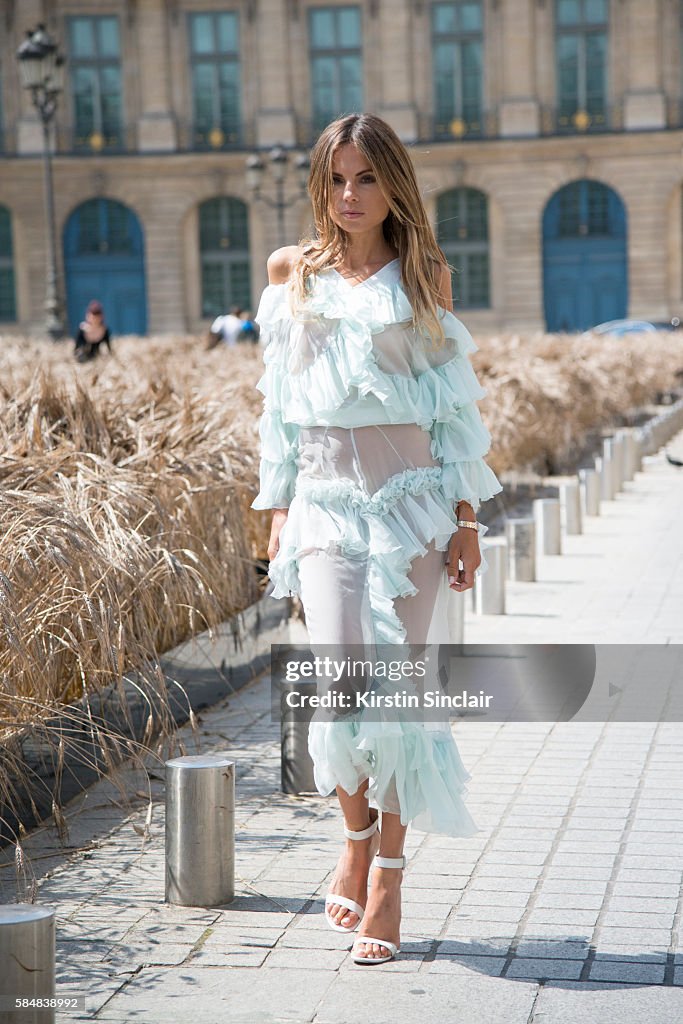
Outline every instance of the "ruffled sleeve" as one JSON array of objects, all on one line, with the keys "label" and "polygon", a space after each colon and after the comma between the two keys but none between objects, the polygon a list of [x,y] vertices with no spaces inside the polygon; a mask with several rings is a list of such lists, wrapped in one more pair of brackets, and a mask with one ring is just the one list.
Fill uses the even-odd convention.
[{"label": "ruffled sleeve", "polygon": [[299,429],[298,425],[284,420],[283,413],[282,376],[276,370],[282,348],[286,343],[290,318],[286,295],[286,285],[268,285],[263,292],[255,319],[261,330],[261,340],[264,346],[265,372],[256,386],[264,396],[264,408],[259,422],[260,454],[259,475],[260,491],[250,507],[256,509],[288,508],[292,501],[297,470],[296,463]]},{"label": "ruffled sleeve", "polygon": [[455,504],[461,500],[468,501],[476,512],[482,503],[502,491],[502,485],[484,459],[490,448],[491,436],[483,422],[476,402],[487,394],[479,383],[469,360],[469,354],[479,349],[464,324],[450,312],[443,310],[443,323],[447,344],[444,361],[427,369],[419,378],[419,382],[430,395],[434,418],[429,429],[431,437],[431,453],[442,465],[442,487],[447,498]]}]

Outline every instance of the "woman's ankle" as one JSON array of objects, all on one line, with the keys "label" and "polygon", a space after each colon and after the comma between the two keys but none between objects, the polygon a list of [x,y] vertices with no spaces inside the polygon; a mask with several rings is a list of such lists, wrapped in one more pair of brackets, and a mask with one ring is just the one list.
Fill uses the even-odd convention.
[{"label": "woman's ankle", "polygon": [[364,822],[349,823],[344,817],[344,826],[350,831],[358,832],[363,831],[373,825],[378,818],[378,813],[374,808],[370,808],[369,813]]},{"label": "woman's ankle", "polygon": [[402,883],[404,873],[403,869],[391,868],[384,868],[374,865],[373,868],[373,884],[380,886],[389,888],[400,887]]}]

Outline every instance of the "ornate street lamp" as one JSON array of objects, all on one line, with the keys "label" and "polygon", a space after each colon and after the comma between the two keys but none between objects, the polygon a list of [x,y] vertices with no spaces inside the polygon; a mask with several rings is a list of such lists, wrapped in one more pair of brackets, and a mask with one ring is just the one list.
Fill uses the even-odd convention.
[{"label": "ornate street lamp", "polygon": [[287,151],[279,143],[269,153],[267,158],[274,187],[274,197],[265,195],[261,192],[266,163],[260,154],[254,154],[247,159],[246,183],[255,200],[262,202],[277,212],[279,246],[285,245],[285,211],[289,205],[307,196],[307,187],[310,164],[307,156],[302,153],[297,154],[294,163],[299,189],[297,193],[287,196],[285,190],[289,159]]},{"label": "ornate street lamp", "polygon": [[58,97],[63,88],[64,58],[58,51],[57,43],[40,23],[36,29],[27,31],[25,40],[19,47],[16,54],[19,63],[22,85],[31,92],[31,98],[42,122],[45,208],[47,232],[47,257],[46,326],[47,333],[54,339],[62,338],[65,333],[58,284],[54,198],[50,144],[50,126],[55,114]]}]

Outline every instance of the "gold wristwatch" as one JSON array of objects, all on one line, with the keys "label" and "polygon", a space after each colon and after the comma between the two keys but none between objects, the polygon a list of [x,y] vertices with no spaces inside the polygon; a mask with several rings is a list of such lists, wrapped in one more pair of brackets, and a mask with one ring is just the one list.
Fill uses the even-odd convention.
[{"label": "gold wristwatch", "polygon": [[462,527],[466,528],[473,529],[478,532],[479,530],[479,525],[476,521],[474,522],[463,520],[458,519],[456,522],[458,527]]}]

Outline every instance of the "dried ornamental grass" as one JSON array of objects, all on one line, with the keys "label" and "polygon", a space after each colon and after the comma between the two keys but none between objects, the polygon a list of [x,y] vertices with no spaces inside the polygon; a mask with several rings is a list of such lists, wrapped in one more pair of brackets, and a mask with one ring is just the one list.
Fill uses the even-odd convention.
[{"label": "dried ornamental grass", "polygon": [[[175,345],[156,342],[143,357],[138,345],[131,361],[99,368],[83,381],[50,350],[46,366],[22,383],[22,365],[12,367],[13,395],[3,382],[2,446],[0,514],[4,537],[0,567],[12,592],[0,655],[0,671],[16,694],[36,693],[31,666],[42,664],[41,692],[56,700],[71,699],[84,688],[101,685],[122,659],[128,668],[240,610],[256,596],[253,556],[245,513],[252,496],[256,466],[249,430],[240,425],[241,395],[249,392],[238,375],[225,373],[213,397],[197,387],[201,371],[188,344],[185,361]],[[123,639],[123,651],[112,655],[111,628]]]},{"label": "dried ornamental grass", "polygon": [[488,393],[479,406],[492,436],[492,448],[487,460],[497,473],[528,470],[542,473],[571,471],[576,455],[591,432],[625,423],[631,412],[678,386],[683,368],[683,336],[661,332],[620,338],[609,337],[536,334],[528,336],[509,334],[478,340],[480,347],[472,362]]},{"label": "dried ornamental grass", "polygon": [[[154,713],[149,735],[172,730],[165,679],[156,669],[159,655],[187,638],[222,621],[254,601],[259,592],[254,566],[257,527],[248,511],[257,479],[256,426],[260,399],[253,386],[260,373],[259,353],[241,353],[238,367],[226,351],[203,353],[195,338],[120,342],[116,359],[83,366],[72,363],[64,346],[3,339],[0,369],[0,724],[5,730],[0,772],[0,802],[12,807],[12,747],[7,738],[21,725],[34,728],[58,707],[122,681],[133,669]],[[97,750],[115,764],[116,737],[96,725]],[[73,736],[78,732],[78,711],[72,709]]]}]

